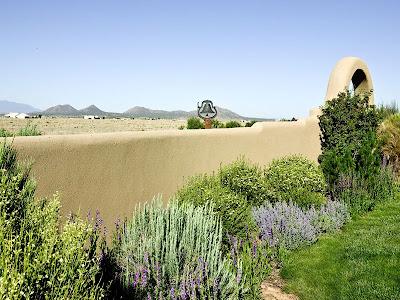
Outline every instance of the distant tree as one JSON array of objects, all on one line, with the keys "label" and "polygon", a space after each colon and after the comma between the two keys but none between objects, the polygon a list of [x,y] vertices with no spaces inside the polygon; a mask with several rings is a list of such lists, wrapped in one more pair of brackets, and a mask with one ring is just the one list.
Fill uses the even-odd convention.
[{"label": "distant tree", "polygon": [[240,122],[239,122],[235,120],[231,120],[233,121],[228,121],[225,125],[226,128],[230,128],[241,127],[241,126]]},{"label": "distant tree", "polygon": [[246,121],[245,127],[251,127],[258,121],[252,120],[247,122]]},{"label": "distant tree", "polygon": [[224,123],[220,121],[217,119],[212,119],[212,128],[223,128],[225,127]]}]

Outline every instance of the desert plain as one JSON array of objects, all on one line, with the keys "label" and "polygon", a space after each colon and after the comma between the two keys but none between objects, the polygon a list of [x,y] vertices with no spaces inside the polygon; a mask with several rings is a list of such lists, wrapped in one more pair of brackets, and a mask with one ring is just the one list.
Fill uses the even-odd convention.
[{"label": "desert plain", "polygon": [[82,118],[64,117],[47,117],[45,116],[39,119],[17,119],[0,117],[0,127],[12,132],[16,132],[21,128],[25,127],[29,123],[36,125],[39,130],[45,135],[59,135],[68,134],[91,133],[122,132],[120,131],[139,131],[162,130],[178,130],[179,126],[186,126],[186,119],[155,119],[137,118],[133,119],[129,118],[123,118],[117,119],[111,118],[91,120],[87,120]]}]

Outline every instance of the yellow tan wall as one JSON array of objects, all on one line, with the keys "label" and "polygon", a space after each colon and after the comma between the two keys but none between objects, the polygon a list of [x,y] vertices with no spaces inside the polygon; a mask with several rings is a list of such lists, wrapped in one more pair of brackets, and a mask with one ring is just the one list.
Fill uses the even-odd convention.
[{"label": "yellow tan wall", "polygon": [[164,199],[168,199],[184,182],[185,178],[195,174],[216,171],[220,165],[228,163],[243,155],[252,161],[264,165],[274,158],[289,154],[300,153],[316,161],[320,152],[319,131],[317,118],[312,117],[296,122],[274,122],[256,123],[252,128],[244,128],[155,132],[135,132],[44,136],[15,138],[14,143],[21,157],[34,159],[33,172],[38,183],[37,196],[49,196],[58,190],[61,195],[62,212],[64,215],[72,211],[85,215],[90,210],[94,212],[98,208],[109,228],[118,217],[130,216],[137,203],[151,200],[154,195],[161,193]]},{"label": "yellow tan wall", "polygon": [[[357,57],[345,57],[340,60],[336,64],[331,73],[328,83],[327,92],[325,97],[325,101],[328,101],[334,98],[341,92],[348,88],[353,76],[357,70],[361,70],[365,75],[365,79],[355,91],[357,93],[361,94],[366,92],[373,91],[373,84],[371,75],[369,69],[367,65],[364,61]],[[372,92],[370,99],[370,104],[374,104],[374,95]]]}]

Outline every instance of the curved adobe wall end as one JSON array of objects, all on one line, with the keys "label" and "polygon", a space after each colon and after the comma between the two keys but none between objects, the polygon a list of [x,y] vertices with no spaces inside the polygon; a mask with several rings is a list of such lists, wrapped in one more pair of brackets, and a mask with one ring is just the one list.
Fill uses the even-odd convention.
[{"label": "curved adobe wall end", "polygon": [[[350,82],[352,82],[354,87],[355,93],[361,93],[373,90],[373,85],[371,76],[367,65],[364,61],[359,58],[355,57],[345,57],[338,62],[331,73],[329,80],[325,101],[335,98],[340,92],[349,87]],[[374,104],[374,97],[373,92],[370,98],[370,104]]]}]

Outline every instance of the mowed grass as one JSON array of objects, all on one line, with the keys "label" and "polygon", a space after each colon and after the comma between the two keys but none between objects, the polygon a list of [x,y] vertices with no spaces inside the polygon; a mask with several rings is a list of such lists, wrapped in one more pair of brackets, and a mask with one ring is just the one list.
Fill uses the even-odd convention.
[{"label": "mowed grass", "polygon": [[400,299],[400,198],[398,194],[395,200],[380,204],[371,212],[359,217],[345,226],[341,232],[323,237],[314,245],[289,254],[285,261],[281,274],[287,283],[286,290],[296,294],[302,299]]}]

